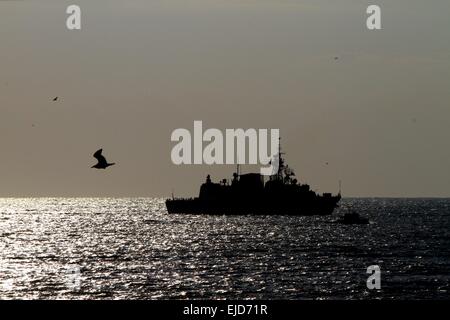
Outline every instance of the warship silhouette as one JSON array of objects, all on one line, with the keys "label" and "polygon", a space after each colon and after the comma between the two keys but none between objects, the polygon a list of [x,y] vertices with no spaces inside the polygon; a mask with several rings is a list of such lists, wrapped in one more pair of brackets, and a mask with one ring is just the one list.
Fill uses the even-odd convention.
[{"label": "warship silhouette", "polygon": [[337,206],[341,198],[341,191],[336,196],[329,193],[319,194],[311,190],[309,185],[299,183],[295,177],[294,171],[283,160],[281,149],[274,161],[279,161],[278,172],[268,177],[267,182],[262,174],[254,173],[240,174],[238,165],[231,181],[224,179],[218,183],[211,182],[210,175],[207,175],[206,182],[201,185],[198,198],[176,198],[172,195],[171,199],[166,199],[166,206],[169,213],[178,214],[238,215],[250,214],[259,215],[330,215]]}]

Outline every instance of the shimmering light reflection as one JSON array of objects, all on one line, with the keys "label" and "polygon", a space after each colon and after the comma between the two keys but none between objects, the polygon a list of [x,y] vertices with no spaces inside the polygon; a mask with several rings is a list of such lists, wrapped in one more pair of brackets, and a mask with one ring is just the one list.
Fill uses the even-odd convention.
[{"label": "shimmering light reflection", "polygon": [[[449,298],[450,242],[450,200],[403,199],[343,199],[341,211],[351,207],[369,217],[374,222],[368,226],[347,226],[330,223],[336,217],[238,216],[232,217],[167,215],[163,199],[67,199],[41,198],[37,199],[0,199],[0,298],[33,298],[106,299],[219,298],[320,299],[339,298]],[[366,290],[366,267],[378,263],[382,269],[382,290],[378,294]]]}]

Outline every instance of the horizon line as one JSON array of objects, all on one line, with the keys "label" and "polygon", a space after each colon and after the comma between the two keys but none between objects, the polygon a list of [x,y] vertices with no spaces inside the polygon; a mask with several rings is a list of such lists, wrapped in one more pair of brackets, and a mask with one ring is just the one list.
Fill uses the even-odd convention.
[{"label": "horizon line", "polygon": [[[146,199],[153,199],[158,198],[163,199],[172,198],[172,196],[166,196],[134,195],[112,196],[107,196],[91,195],[93,196],[86,195],[81,196],[0,196],[0,199],[28,199],[51,198],[56,198],[54,199],[63,198],[69,198],[100,199],[139,199],[137,198]],[[450,199],[450,195],[448,196],[342,196],[342,199]],[[198,196],[188,196],[180,197],[174,197],[177,198],[194,198]]]}]

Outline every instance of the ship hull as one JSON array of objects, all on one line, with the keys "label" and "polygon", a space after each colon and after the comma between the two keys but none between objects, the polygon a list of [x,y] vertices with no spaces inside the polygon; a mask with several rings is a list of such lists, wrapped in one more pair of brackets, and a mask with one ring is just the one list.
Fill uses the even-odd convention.
[{"label": "ship hull", "polygon": [[247,202],[235,201],[226,201],[228,202],[194,199],[170,199],[166,200],[166,205],[167,209],[170,214],[195,214],[218,215],[245,215],[249,214],[254,215],[296,215],[300,216],[323,215],[331,215],[338,204],[340,196],[325,198],[319,198],[311,202],[284,204],[284,205],[279,202],[273,203],[266,201],[251,201]]}]

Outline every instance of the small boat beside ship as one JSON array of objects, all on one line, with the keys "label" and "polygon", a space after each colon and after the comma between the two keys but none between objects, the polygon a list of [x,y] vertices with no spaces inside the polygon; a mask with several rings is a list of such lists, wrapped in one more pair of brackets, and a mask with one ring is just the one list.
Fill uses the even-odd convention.
[{"label": "small boat beside ship", "polygon": [[352,211],[352,212],[345,213],[344,215],[338,218],[335,222],[335,223],[346,224],[350,225],[351,224],[369,224],[369,220],[366,218],[361,216],[356,212]]}]

